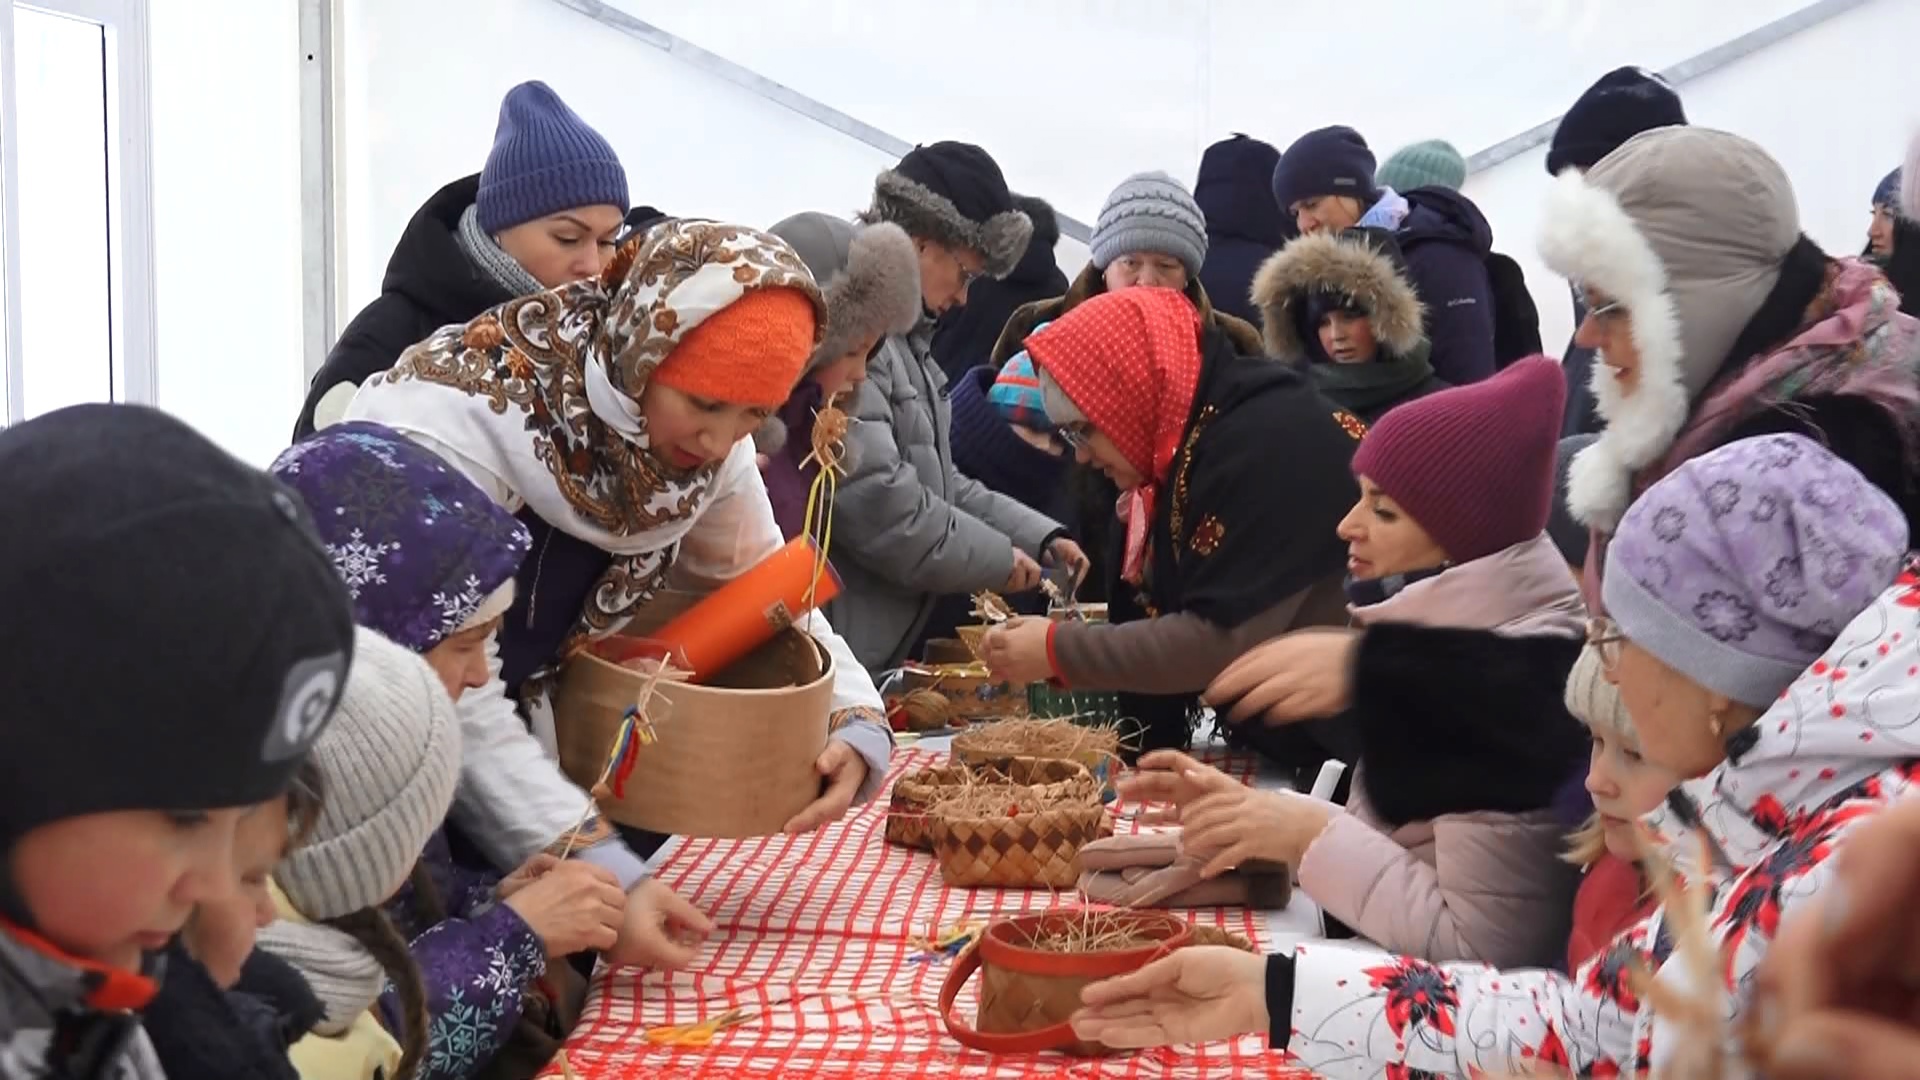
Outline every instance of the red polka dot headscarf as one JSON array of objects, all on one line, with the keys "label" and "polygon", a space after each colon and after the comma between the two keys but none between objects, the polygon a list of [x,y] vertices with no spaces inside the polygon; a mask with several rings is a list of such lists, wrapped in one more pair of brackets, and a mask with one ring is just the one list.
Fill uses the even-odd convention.
[{"label": "red polka dot headscarf", "polygon": [[1145,483],[1122,497],[1118,510],[1128,529],[1124,579],[1138,585],[1144,576],[1146,547],[1159,486],[1166,481],[1188,420],[1199,379],[1201,364],[1199,314],[1191,302],[1179,291],[1163,288],[1133,287],[1094,296],[1026,340],[1027,352],[1080,410],[1091,426],[1108,437]]}]

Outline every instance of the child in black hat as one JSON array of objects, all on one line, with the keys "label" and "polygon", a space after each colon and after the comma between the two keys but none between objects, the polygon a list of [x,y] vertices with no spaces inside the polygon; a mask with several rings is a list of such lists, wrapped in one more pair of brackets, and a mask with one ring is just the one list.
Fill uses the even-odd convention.
[{"label": "child in black hat", "polygon": [[310,747],[330,719],[352,654],[352,610],[297,498],[172,418],[141,407],[92,405],[62,410],[0,432],[0,476],[6,477],[8,512],[0,521],[0,652],[8,657],[10,697],[0,778],[0,1075],[164,1076],[134,1013],[155,995],[156,960],[200,904],[228,901],[239,888],[234,846],[240,825],[262,806],[280,806]]}]

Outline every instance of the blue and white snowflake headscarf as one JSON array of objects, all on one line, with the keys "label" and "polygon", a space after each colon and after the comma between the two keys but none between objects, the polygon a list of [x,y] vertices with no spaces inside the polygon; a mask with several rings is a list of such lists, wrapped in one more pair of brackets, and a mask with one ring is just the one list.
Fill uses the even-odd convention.
[{"label": "blue and white snowflake headscarf", "polygon": [[389,428],[365,421],[335,425],[283,452],[269,471],[304,497],[337,569],[352,595],[357,622],[419,653],[426,653],[450,635],[502,615],[511,603],[513,576],[530,548],[530,534],[521,523],[441,458]]}]

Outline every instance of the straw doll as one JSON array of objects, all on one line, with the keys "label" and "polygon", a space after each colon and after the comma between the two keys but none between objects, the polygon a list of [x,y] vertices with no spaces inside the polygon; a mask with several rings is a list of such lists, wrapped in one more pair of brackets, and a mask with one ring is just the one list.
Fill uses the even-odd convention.
[{"label": "straw doll", "polygon": [[[909,331],[920,316],[919,270],[913,243],[899,226],[888,223],[857,225],[825,214],[810,212],[788,217],[769,231],[790,243],[822,288],[827,313],[825,329],[788,401],[753,434],[756,448],[766,459],[762,472],[780,531],[789,539],[809,530],[805,515],[824,462],[816,451],[816,430],[847,423],[843,400],[866,378],[867,365],[883,336]],[[837,462],[829,493],[851,469],[843,431],[821,431],[828,458]],[[825,529],[815,529],[816,541]]]}]

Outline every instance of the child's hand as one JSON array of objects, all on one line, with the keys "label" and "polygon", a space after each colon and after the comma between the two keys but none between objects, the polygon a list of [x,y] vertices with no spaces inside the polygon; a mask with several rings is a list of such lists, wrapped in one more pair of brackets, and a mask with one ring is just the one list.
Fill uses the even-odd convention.
[{"label": "child's hand", "polygon": [[625,922],[618,940],[607,953],[608,959],[617,966],[638,966],[670,970],[685,967],[697,957],[699,944],[715,930],[712,921],[657,879],[647,878],[626,897]]},{"label": "child's hand", "polygon": [[610,870],[578,860],[561,862],[521,887],[503,902],[521,916],[541,941],[550,956],[563,956],[586,950],[605,950],[614,946],[619,936],[627,900]]}]

